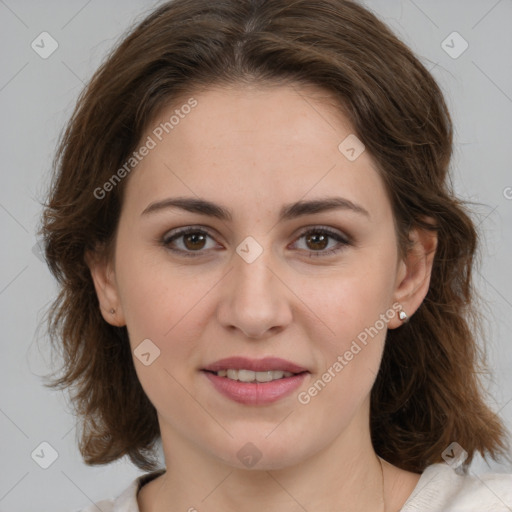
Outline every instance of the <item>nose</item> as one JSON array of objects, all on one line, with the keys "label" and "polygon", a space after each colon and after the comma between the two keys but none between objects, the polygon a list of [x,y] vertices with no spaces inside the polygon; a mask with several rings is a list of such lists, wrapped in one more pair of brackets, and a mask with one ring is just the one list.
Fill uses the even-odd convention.
[{"label": "nose", "polygon": [[229,330],[242,332],[247,338],[259,339],[276,334],[286,328],[292,321],[292,313],[290,299],[292,294],[279,274],[279,267],[272,259],[270,251],[265,250],[256,260],[249,263],[235,253],[233,262],[234,268],[229,272],[223,284],[222,296],[217,312],[220,323]]}]

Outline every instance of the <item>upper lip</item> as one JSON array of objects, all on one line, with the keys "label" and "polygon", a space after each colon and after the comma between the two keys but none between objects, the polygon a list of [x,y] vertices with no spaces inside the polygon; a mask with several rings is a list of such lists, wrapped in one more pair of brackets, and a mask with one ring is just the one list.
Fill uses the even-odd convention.
[{"label": "upper lip", "polygon": [[259,359],[251,359],[244,357],[229,357],[217,361],[203,368],[203,370],[214,372],[231,369],[243,369],[257,372],[272,371],[280,370],[292,373],[301,373],[309,370],[289,361],[280,358],[270,357]]}]

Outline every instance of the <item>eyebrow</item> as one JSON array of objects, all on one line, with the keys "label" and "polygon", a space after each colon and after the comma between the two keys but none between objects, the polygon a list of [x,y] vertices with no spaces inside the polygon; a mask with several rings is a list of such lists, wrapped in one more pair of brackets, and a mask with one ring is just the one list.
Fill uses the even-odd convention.
[{"label": "eyebrow", "polygon": [[[279,221],[285,221],[311,214],[315,214],[333,210],[342,210],[351,211],[366,217],[370,218],[369,212],[361,206],[347,199],[340,197],[327,197],[329,198],[306,201],[300,201],[282,206],[279,216]],[[157,202],[153,202],[145,208],[141,215],[145,215],[172,208],[177,208],[190,212],[213,217],[225,221],[232,221],[232,215],[231,210],[215,203],[203,199],[190,197],[179,197],[175,198],[168,198]]]}]

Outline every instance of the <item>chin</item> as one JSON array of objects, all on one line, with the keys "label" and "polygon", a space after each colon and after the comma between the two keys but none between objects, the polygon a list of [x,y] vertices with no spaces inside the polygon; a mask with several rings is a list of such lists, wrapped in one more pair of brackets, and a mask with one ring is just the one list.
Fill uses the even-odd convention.
[{"label": "chin", "polygon": [[306,446],[304,436],[297,433],[296,439],[289,436],[285,437],[276,435],[274,439],[268,439],[262,434],[251,436],[246,433],[241,437],[235,437],[228,446],[219,446],[213,453],[211,445],[209,449],[212,454],[228,466],[238,469],[256,471],[280,470],[295,466],[303,462],[316,452],[317,448],[319,451],[322,447]]}]

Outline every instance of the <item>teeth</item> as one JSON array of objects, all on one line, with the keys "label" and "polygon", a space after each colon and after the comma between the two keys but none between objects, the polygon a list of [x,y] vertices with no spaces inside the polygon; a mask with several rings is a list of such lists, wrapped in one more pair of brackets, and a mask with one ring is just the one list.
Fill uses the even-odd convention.
[{"label": "teeth", "polygon": [[267,371],[265,372],[255,372],[255,377],[258,383],[259,382],[268,382],[278,378],[280,378],[273,375],[274,373],[278,374],[283,372],[276,371],[276,372],[271,371]]},{"label": "teeth", "polygon": [[[240,381],[245,382],[251,382],[255,380],[256,376],[256,372],[242,369],[237,371],[238,375],[237,379]],[[233,378],[233,374],[231,374],[230,378]],[[234,372],[237,370],[233,370]]]},{"label": "teeth", "polygon": [[243,382],[267,382],[293,376],[293,373],[281,370],[257,372],[244,369],[236,370],[238,369],[230,369],[226,370],[220,370],[215,373],[220,377],[226,377],[233,380],[237,380]]}]

